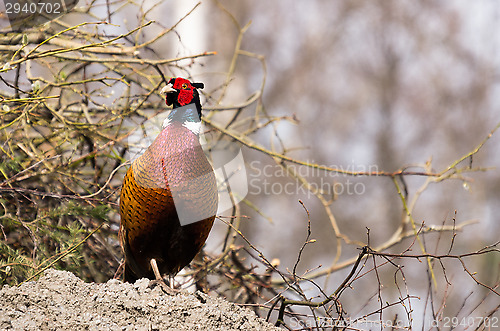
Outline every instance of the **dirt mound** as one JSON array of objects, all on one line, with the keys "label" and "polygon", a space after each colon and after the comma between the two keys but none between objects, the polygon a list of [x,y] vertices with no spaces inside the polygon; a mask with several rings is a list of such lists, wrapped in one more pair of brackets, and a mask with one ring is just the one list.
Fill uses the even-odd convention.
[{"label": "dirt mound", "polygon": [[86,283],[71,273],[52,269],[47,271],[37,282],[30,282],[17,287],[4,286],[0,291],[0,330],[37,330],[60,329],[77,330],[280,330],[260,319],[253,312],[219,298],[214,298],[198,292],[194,294],[182,292],[174,296],[166,295],[159,286],[149,287],[149,279],[138,280],[135,284],[123,283],[114,279],[102,284]]}]

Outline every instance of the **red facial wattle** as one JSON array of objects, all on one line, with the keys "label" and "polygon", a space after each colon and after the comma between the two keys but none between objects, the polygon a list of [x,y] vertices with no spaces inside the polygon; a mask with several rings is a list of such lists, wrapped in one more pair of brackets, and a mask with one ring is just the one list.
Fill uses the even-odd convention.
[{"label": "red facial wattle", "polygon": [[182,78],[172,78],[169,82],[169,84],[172,84],[172,88],[179,92],[177,92],[176,100],[173,100],[169,98],[166,99],[166,104],[170,106],[170,105],[176,101],[181,106],[187,105],[191,103],[194,97],[194,88],[190,81],[186,79]]},{"label": "red facial wattle", "polygon": [[186,90],[182,89],[181,89],[178,95],[178,101],[181,106],[182,106],[190,104],[193,98],[193,90],[187,89]]}]

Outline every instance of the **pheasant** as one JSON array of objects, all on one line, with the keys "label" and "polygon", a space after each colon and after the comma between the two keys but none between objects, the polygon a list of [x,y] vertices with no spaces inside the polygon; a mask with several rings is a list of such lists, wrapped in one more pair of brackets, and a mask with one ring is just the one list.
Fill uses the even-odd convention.
[{"label": "pheasant", "polygon": [[218,205],[217,186],[213,169],[205,155],[199,141],[199,135],[201,128],[201,103],[197,89],[205,87],[203,83],[193,83],[183,78],[172,78],[162,92],[166,93],[166,104],[174,107],[163,123],[161,132],[143,154],[132,163],[124,178],[120,199],[121,225],[120,229],[121,241],[125,257],[124,280],[130,282],[143,278],[161,280],[164,276],[172,277],[189,264],[205,243],[213,224]]}]

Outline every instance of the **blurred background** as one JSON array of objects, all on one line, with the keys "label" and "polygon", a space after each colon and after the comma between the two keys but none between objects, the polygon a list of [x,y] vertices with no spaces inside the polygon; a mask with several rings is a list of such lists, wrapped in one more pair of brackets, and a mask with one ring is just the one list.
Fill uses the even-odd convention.
[{"label": "blurred background", "polygon": [[[429,162],[433,172],[439,172],[476,147],[500,121],[498,84],[500,59],[498,34],[500,5],[491,1],[468,2],[464,1],[383,1],[310,1],[291,4],[287,1],[221,2],[241,25],[251,22],[243,40],[243,49],[262,55],[266,58],[267,72],[263,100],[267,111],[276,116],[296,116],[298,124],[281,123],[275,130],[293,158],[354,171],[392,171]],[[306,218],[298,199],[302,200],[311,214],[312,237],[318,241],[306,248],[301,265],[302,270],[331,265],[336,253],[336,234],[320,201],[308,191],[305,195],[300,184],[286,193],[284,186],[291,181],[270,158],[258,158],[260,165],[272,165],[266,169],[276,178],[250,169],[249,177],[262,185],[268,179],[267,194],[252,195],[252,186],[248,198],[267,216],[273,220],[271,224],[249,210],[251,218],[243,223],[243,232],[271,258],[279,257],[283,266],[292,267],[305,236]],[[455,179],[429,185],[412,210],[415,220],[430,225],[451,224],[453,217],[458,222],[478,220],[457,234],[453,252],[459,253],[475,251],[500,240],[500,226],[498,215],[499,179],[498,136],[493,136],[473,159],[473,167],[488,167],[493,169],[464,175],[471,182]],[[366,228],[370,228],[370,245],[377,246],[388,240],[401,222],[402,205],[390,178],[337,176],[297,166],[310,181],[327,188],[338,183],[335,200],[330,206],[341,232],[353,240],[367,243]],[[482,315],[500,302],[498,295],[493,295],[492,306],[479,308],[473,313],[460,305],[481,302],[484,294],[458,263],[449,263],[447,270],[455,285],[447,289],[445,316]],[[216,41],[211,47],[230,61],[235,36],[219,33],[234,30],[232,21],[208,10],[210,21],[207,39]],[[485,283],[498,287],[500,262],[498,253],[477,258],[470,266]],[[406,271],[407,283],[422,300],[414,302],[415,316],[423,316],[427,278],[421,266],[408,265]],[[248,93],[259,87],[262,70],[258,61],[240,64],[234,79]],[[427,250],[445,254],[452,235],[447,234],[438,241],[438,234],[426,237]],[[355,295],[346,297],[349,306],[356,307],[377,292],[366,283],[366,292],[356,288]],[[388,271],[383,282],[387,297],[394,299],[399,295],[392,279],[394,271]],[[414,196],[426,178],[416,176],[405,178],[410,199]],[[347,270],[333,275],[325,282],[334,288],[346,274]],[[344,245],[341,260],[355,255],[354,245]],[[411,243],[411,239],[393,248],[395,252],[401,252]],[[360,183],[359,192],[348,193],[349,184]],[[446,284],[441,276],[438,287],[443,295]],[[261,143],[270,147],[272,142],[263,138]],[[216,67],[219,59],[215,57],[209,60]],[[415,244],[412,253],[420,251]]]},{"label": "blurred background", "polygon": [[[415,328],[430,329],[434,320],[449,317],[499,317],[500,299],[498,292],[500,273],[498,201],[500,194],[499,152],[500,138],[498,132],[487,138],[500,122],[499,72],[500,68],[500,4],[495,1],[347,1],[312,0],[293,3],[289,1],[144,1],[139,4],[81,1],[77,10],[59,19],[69,25],[102,19],[115,25],[97,25],[87,30],[110,38],[127,32],[152,19],[155,23],[124,39],[127,46],[155,39],[133,56],[157,60],[188,57],[184,60],[159,65],[166,76],[186,76],[205,83],[204,98],[208,132],[222,126],[241,138],[248,180],[248,193],[237,209],[240,231],[269,261],[273,260],[282,273],[291,273],[301,251],[296,274],[311,278],[329,295],[347,276],[362,245],[388,253],[416,255],[421,254],[454,255],[476,252],[492,245],[492,252],[464,258],[412,259],[368,258],[353,284],[343,292],[341,300],[345,318],[387,321],[399,320]],[[139,95],[161,80],[157,77],[128,88],[120,80],[108,86],[99,86],[90,102],[118,108],[124,95]],[[210,235],[205,250],[208,255],[218,255],[227,240],[228,226],[219,220]],[[116,206],[111,205],[104,218],[111,222],[109,238],[117,234],[119,219]],[[123,167],[109,183],[109,200],[117,202]],[[2,74],[1,90],[14,95],[15,71]],[[324,298],[318,288],[305,281],[300,288],[314,302]],[[265,273],[267,266],[242,253],[242,259],[254,272]],[[39,65],[32,76],[55,76],[61,67]],[[107,241],[116,255],[110,266],[117,268],[120,255],[117,239]],[[402,170],[421,173],[402,176],[364,176],[368,173],[393,173]],[[362,172],[361,176],[317,169],[321,166],[351,172]],[[102,66],[90,66],[85,70],[88,77],[102,72]],[[309,309],[293,308],[305,321],[312,316]],[[148,110],[158,111],[159,97],[154,95]],[[272,285],[281,286],[278,274],[272,274]],[[426,235],[413,236],[412,223]],[[412,221],[407,216],[401,198],[408,204]],[[240,302],[237,290],[226,297]],[[206,52],[217,52],[212,56],[189,57]],[[234,244],[248,246],[238,235]],[[298,328],[288,316],[289,328]],[[153,39],[167,28],[169,33]],[[305,241],[315,239],[302,250]],[[146,74],[157,74],[150,67]],[[311,234],[308,238],[308,218]]]}]

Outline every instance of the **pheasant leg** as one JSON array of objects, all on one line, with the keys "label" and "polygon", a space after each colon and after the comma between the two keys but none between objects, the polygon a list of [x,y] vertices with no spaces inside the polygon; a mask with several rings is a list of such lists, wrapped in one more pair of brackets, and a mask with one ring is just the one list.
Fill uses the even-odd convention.
[{"label": "pheasant leg", "polygon": [[154,258],[150,260],[150,263],[156,279],[150,283],[150,286],[154,284],[159,284],[162,289],[166,294],[170,295],[174,295],[178,293],[178,291],[174,289],[167,285],[165,281],[161,275],[158,268],[156,260]]}]

